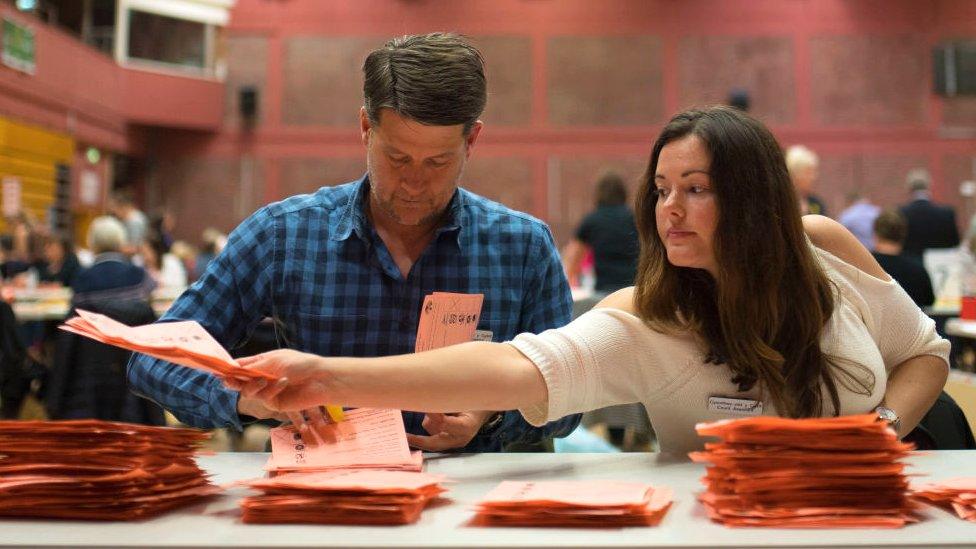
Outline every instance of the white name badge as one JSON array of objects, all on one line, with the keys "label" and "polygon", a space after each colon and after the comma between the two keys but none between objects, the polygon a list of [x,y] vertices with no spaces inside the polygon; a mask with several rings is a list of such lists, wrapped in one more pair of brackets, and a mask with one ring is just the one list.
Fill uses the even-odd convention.
[{"label": "white name badge", "polygon": [[476,330],[474,334],[473,341],[477,341],[492,342],[493,334],[492,330]]},{"label": "white name badge", "polygon": [[714,396],[708,398],[708,409],[714,412],[745,416],[758,416],[762,414],[763,408],[762,402],[757,400],[720,397]]}]

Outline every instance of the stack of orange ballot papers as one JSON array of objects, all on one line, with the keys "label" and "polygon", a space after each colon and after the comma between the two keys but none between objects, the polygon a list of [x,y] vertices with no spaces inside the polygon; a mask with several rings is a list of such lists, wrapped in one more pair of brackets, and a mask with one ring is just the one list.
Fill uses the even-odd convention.
[{"label": "stack of orange ballot papers", "polygon": [[894,431],[872,414],[865,415],[809,419],[790,419],[764,416],[700,424],[695,427],[700,435],[719,437],[721,442],[707,443],[705,451],[689,454],[694,461],[711,463],[703,480],[708,490],[699,496],[711,519],[726,525],[807,528],[838,528],[845,527],[894,528],[915,521],[902,459],[913,446],[900,442]]},{"label": "stack of orange ballot papers", "polygon": [[250,487],[262,491],[262,495],[247,497],[242,502],[243,513],[242,520],[247,523],[299,523],[395,525],[416,522],[425,506],[445,490],[439,484],[445,480],[443,476],[417,472],[373,470],[334,470],[312,473],[290,473],[270,478],[244,482]]},{"label": "stack of orange ballot papers", "polygon": [[474,524],[488,526],[543,526],[598,527],[653,526],[658,525],[671,505],[673,493],[671,489],[663,487],[654,487],[646,483],[592,480],[588,481],[541,481],[537,482],[509,481],[502,482],[478,503]]},{"label": "stack of orange ballot papers", "polygon": [[913,487],[913,494],[916,498],[947,508],[951,508],[960,518],[970,521],[976,522],[976,478],[952,478],[942,481],[923,484]]},{"label": "stack of orange ballot papers", "polygon": [[133,327],[128,326],[101,314],[77,309],[78,316],[70,318],[59,328],[111,345],[189,367],[208,372],[223,378],[234,378],[246,381],[261,378],[275,381],[275,377],[266,373],[241,367],[219,343],[196,321],[165,322]]},{"label": "stack of orange ballot papers", "polygon": [[283,426],[271,430],[272,455],[265,468],[273,474],[302,471],[322,471],[332,469],[385,469],[415,471],[422,471],[423,459],[421,451],[411,452],[406,439],[406,434],[400,410],[385,409],[359,408],[346,411],[344,421],[327,425],[322,429],[306,435],[317,439],[308,442],[294,426]]},{"label": "stack of orange ballot papers", "polygon": [[194,503],[220,492],[208,479],[192,458],[198,444],[210,435],[196,430],[146,426],[93,420],[70,420],[66,421],[0,421],[0,516],[101,520],[138,520],[184,505]]}]

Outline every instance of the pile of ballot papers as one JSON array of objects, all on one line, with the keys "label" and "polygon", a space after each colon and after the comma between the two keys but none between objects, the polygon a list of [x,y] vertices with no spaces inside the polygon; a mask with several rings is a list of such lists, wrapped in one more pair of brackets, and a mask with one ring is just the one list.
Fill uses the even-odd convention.
[{"label": "pile of ballot papers", "polygon": [[976,478],[951,478],[945,480],[918,485],[913,488],[913,495],[917,498],[954,511],[961,518],[969,521],[976,522]]},{"label": "pile of ballot papers", "polygon": [[346,469],[309,473],[293,473],[244,482],[247,486],[262,491],[261,495],[247,497],[242,502],[242,520],[247,523],[294,523],[392,525],[416,523],[426,505],[446,490],[439,485],[446,480],[443,476],[418,472]]},{"label": "pile of ballot papers", "polygon": [[70,420],[66,421],[0,421],[0,516],[103,520],[138,520],[177,507],[197,502],[222,491],[211,483],[192,457],[198,445],[210,435],[196,430],[146,426],[95,420]]},{"label": "pile of ballot papers", "polygon": [[600,480],[580,480],[576,481],[504,481],[478,502],[474,524],[486,526],[544,526],[591,527],[655,526],[660,523],[672,503],[673,491],[665,487],[655,487],[647,483]]},{"label": "pile of ballot papers", "polygon": [[694,461],[711,463],[702,481],[708,489],[699,496],[711,519],[726,525],[807,528],[837,528],[846,527],[895,528],[916,520],[913,514],[914,504],[909,495],[904,463],[898,462],[912,449],[912,445],[900,442],[894,431],[874,415],[864,415],[809,419],[790,419],[764,416],[697,424],[696,429],[700,435],[718,437],[720,442],[707,443],[704,451],[689,454]]},{"label": "pile of ballot papers", "polygon": [[265,467],[272,475],[290,472],[323,471],[333,469],[380,469],[414,471],[422,471],[423,463],[422,451],[410,451],[400,410],[386,409],[359,408],[346,411],[344,421],[326,425],[303,433],[291,425],[271,429],[272,455]]}]

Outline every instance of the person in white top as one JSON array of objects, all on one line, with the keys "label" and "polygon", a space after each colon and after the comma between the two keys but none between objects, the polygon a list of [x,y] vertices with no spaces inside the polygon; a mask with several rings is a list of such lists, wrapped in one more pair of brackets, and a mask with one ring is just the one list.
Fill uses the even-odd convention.
[{"label": "person in white top", "polygon": [[269,408],[286,412],[304,430],[326,421],[318,406],[325,403],[442,412],[519,409],[529,422],[537,425],[565,415],[623,403],[643,402],[664,451],[686,452],[703,446],[693,427],[698,422],[754,414],[812,417],[878,412],[903,437],[916,425],[942,390],[947,376],[949,343],[935,334],[934,326],[851,233],[827,217],[802,217],[779,144],[764,125],[743,113],[723,106],[682,112],[671,120],[657,140],[635,204],[641,247],[636,286],[615,292],[569,325],[539,334],[521,334],[509,343],[472,342],[419,354],[378,358],[325,358],[284,349],[241,360],[242,365],[284,377],[277,384],[231,382],[246,394],[262,399]]}]

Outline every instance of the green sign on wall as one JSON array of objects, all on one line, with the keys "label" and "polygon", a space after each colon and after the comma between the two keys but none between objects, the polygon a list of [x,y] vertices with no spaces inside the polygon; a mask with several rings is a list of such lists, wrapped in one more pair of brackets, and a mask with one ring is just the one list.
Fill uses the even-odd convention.
[{"label": "green sign on wall", "polygon": [[35,70],[35,35],[33,30],[10,19],[4,18],[2,26],[2,64],[21,71],[33,74]]}]

